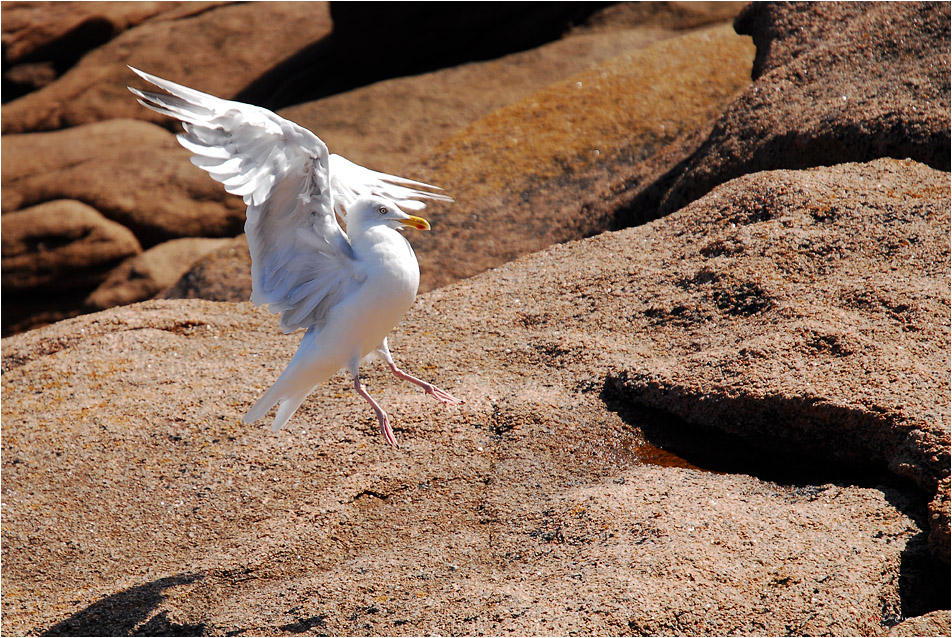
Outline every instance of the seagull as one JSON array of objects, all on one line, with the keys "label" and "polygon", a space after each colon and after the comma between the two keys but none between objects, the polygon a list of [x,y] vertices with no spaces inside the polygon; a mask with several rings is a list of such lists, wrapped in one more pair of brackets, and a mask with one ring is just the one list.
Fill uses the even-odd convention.
[{"label": "seagull", "polygon": [[406,373],[397,366],[388,347],[387,336],[413,304],[419,285],[419,265],[410,244],[398,229],[430,230],[427,220],[402,211],[401,207],[417,212],[427,205],[421,200],[454,201],[435,186],[367,169],[329,152],[325,143],[310,131],[263,108],[218,98],[129,67],[134,73],[168,93],[130,89],[142,105],[181,121],[185,132],[177,136],[179,143],[193,154],[190,162],[205,170],[231,194],[242,196],[247,208],[245,230],[252,260],[252,302],[280,315],[280,326],[286,334],[304,328],[301,344],[282,374],[242,418],[248,425],[259,420],[277,405],[272,431],[283,428],[307,396],[344,367],[353,376],[354,390],[372,406],[387,444],[397,446],[388,415],[360,382],[359,364],[381,356],[397,378],[414,383],[445,405],[456,405],[464,402],[434,385]]}]

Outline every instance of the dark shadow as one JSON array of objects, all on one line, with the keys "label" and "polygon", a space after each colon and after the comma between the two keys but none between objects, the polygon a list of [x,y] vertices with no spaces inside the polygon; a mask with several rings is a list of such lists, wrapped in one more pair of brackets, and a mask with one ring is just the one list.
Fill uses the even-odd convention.
[{"label": "dark shadow", "polygon": [[469,62],[489,59],[536,47],[559,38],[573,25],[583,21],[599,9],[612,3],[560,2],[517,2],[497,3],[475,2],[331,2],[333,33],[304,48],[268,71],[239,93],[234,99],[259,105],[273,110],[317,99],[395,77],[420,74]]},{"label": "dark shadow", "polygon": [[662,204],[665,197],[672,189],[677,181],[692,165],[700,155],[701,147],[708,138],[710,132],[704,128],[684,135],[672,142],[653,157],[649,157],[638,166],[642,171],[627,188],[630,194],[619,201],[608,229],[613,231],[642,225],[666,215],[662,211]]},{"label": "dark shadow", "polygon": [[158,614],[143,625],[139,626],[164,600],[163,591],[169,588],[194,582],[203,576],[196,574],[178,574],[135,587],[107,597],[74,614],[65,620],[47,629],[33,632],[44,636],[127,636],[138,635],[161,636],[199,636],[204,634],[205,625],[178,625],[169,621],[164,612]]},{"label": "dark shadow", "polygon": [[[658,464],[666,466],[690,467],[716,473],[749,475],[762,480],[795,487],[823,484],[842,484],[872,486],[896,480],[891,474],[873,466],[846,463],[841,460],[834,462],[818,457],[800,453],[794,447],[768,448],[741,436],[711,428],[695,425],[665,411],[630,402],[612,383],[606,383],[599,396],[608,408],[620,416],[622,420],[642,433],[648,446],[662,450],[667,454],[655,454],[655,458],[665,459]],[[646,455],[635,453],[640,459]],[[651,458],[645,458],[645,462],[651,463]]]},{"label": "dark shadow", "polygon": [[6,42],[3,46],[2,57],[2,102],[5,104],[42,87],[60,77],[71,68],[89,51],[107,42],[118,34],[110,20],[93,16],[89,16],[70,30],[33,49],[30,54],[12,62],[9,58]]},{"label": "dark shadow", "polygon": [[883,617],[883,626],[892,626],[906,619],[943,609],[948,609],[952,588],[948,577],[949,567],[936,557],[929,541],[930,519],[927,496],[918,491],[887,486],[882,488],[883,494],[892,506],[913,520],[921,531],[907,540],[900,557],[899,578],[899,589],[901,605],[900,613]]},{"label": "dark shadow", "polygon": [[[922,615],[937,610],[948,609],[952,589],[949,578],[949,568],[934,556],[929,546],[927,531],[922,531],[908,541],[900,557],[899,586],[901,605],[901,618],[885,619],[884,625],[897,624],[904,619]],[[908,512],[903,512],[917,520],[921,529],[928,530],[928,520],[923,512],[918,512],[922,517],[922,521]]]},{"label": "dark shadow", "polygon": [[814,445],[815,454],[803,453],[808,447],[794,445],[787,441],[765,444],[712,428],[695,425],[662,410],[641,405],[625,396],[614,379],[608,378],[599,395],[608,408],[643,435],[646,445],[631,452],[641,463],[729,474],[743,474],[791,488],[794,495],[810,498],[823,491],[823,485],[852,486],[880,490],[891,505],[915,522],[921,531],[907,541],[901,555],[899,571],[899,589],[901,612],[897,617],[885,615],[880,620],[884,627],[895,625],[904,619],[947,608],[950,595],[948,567],[933,554],[928,543],[929,518],[928,504],[931,497],[912,481],[889,472],[884,461],[853,462],[821,455],[828,445]]},{"label": "dark shadow", "polygon": [[4,311],[0,317],[0,334],[3,338],[88,312],[84,307],[85,298],[95,290],[95,286],[78,286],[69,290],[52,290],[44,288],[31,291],[23,291],[11,292],[5,289],[0,297]]},{"label": "dark shadow", "polygon": [[315,627],[325,627],[326,615],[318,615],[310,617],[300,618],[297,622],[282,625],[277,628],[283,631],[291,633],[303,633],[309,631]]},{"label": "dark shadow", "polygon": [[[640,225],[669,215],[703,198],[719,186],[737,178],[763,171],[786,170],[802,170],[851,163],[866,163],[880,158],[911,159],[941,171],[949,172],[952,150],[945,132],[904,131],[905,121],[877,124],[881,130],[855,130],[858,126],[869,127],[868,123],[851,127],[843,125],[832,131],[819,133],[807,139],[796,133],[788,133],[767,138],[751,150],[749,158],[717,164],[715,158],[732,145],[731,132],[724,129],[722,121],[730,109],[740,110],[736,102],[727,107],[706,136],[675,141],[669,148],[673,152],[690,139],[695,147],[684,146],[660,175],[646,180],[643,189],[631,188],[631,195],[619,203],[611,229],[616,230]],[[699,170],[709,163],[716,164],[716,170]],[[844,145],[844,139],[857,142]]]}]

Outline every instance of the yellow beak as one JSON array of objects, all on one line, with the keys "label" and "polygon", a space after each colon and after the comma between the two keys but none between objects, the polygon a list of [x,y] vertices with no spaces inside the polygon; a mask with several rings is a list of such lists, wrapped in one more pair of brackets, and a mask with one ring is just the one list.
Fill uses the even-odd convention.
[{"label": "yellow beak", "polygon": [[409,216],[409,218],[400,221],[404,226],[408,226],[420,230],[430,230],[430,224],[424,219],[419,217],[413,216]]}]

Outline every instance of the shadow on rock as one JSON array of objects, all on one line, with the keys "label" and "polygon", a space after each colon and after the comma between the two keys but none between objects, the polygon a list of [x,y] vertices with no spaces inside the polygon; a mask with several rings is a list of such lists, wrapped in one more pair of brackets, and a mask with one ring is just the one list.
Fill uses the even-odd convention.
[{"label": "shadow on rock", "polygon": [[813,486],[831,483],[845,485],[871,486],[895,479],[886,472],[867,465],[840,462],[832,463],[816,455],[808,455],[789,445],[777,450],[739,435],[689,422],[671,412],[643,404],[625,395],[625,391],[617,386],[618,378],[610,377],[602,390],[600,397],[609,409],[616,413],[627,423],[642,432],[649,448],[661,449],[666,454],[656,454],[640,459],[649,464],[670,465],[723,474],[746,474],[762,480],[808,490]]},{"label": "shadow on rock", "polygon": [[[934,611],[948,608],[951,593],[947,567],[937,560],[931,550],[927,531],[923,531],[908,540],[905,548],[902,553],[899,571],[899,592],[902,605],[902,617],[894,619],[884,618],[884,624],[896,624],[907,618],[913,618]],[[921,503],[909,513],[924,529],[928,529]]]},{"label": "shadow on rock", "polygon": [[[275,109],[310,101],[390,78],[423,73],[477,60],[493,59],[513,52],[533,48],[561,37],[571,24],[577,24],[608,3],[534,3],[516,2],[487,9],[479,3],[441,7],[428,3],[402,3],[391,8],[381,3],[371,5],[331,3],[334,33],[306,47],[277,65],[241,91],[235,99]],[[394,32],[401,33],[402,46],[388,46]],[[339,60],[347,60],[346,66],[341,66]]]},{"label": "shadow on rock", "polygon": [[198,636],[204,633],[205,625],[179,625],[168,620],[166,612],[162,612],[140,625],[164,600],[164,591],[173,587],[190,584],[202,578],[199,574],[178,574],[125,590],[107,597],[74,614],[65,620],[44,631],[36,632],[44,636],[128,636],[139,635],[162,636]]},{"label": "shadow on rock", "polygon": [[[614,377],[609,377],[599,395],[607,407],[643,434],[646,444],[635,452],[641,462],[656,465],[682,467],[714,473],[750,475],[761,480],[792,487],[794,497],[812,500],[827,489],[828,484],[879,489],[896,509],[914,520],[923,531],[908,540],[903,551],[899,570],[901,615],[885,615],[879,621],[888,628],[904,620],[946,608],[951,593],[946,569],[931,551],[928,540],[929,523],[927,509],[928,496],[911,480],[893,475],[885,469],[885,464],[865,463],[824,456],[820,444],[812,455],[786,442],[770,447],[758,444],[738,435],[690,423],[664,410],[645,406],[626,396]],[[765,411],[776,410],[775,406],[764,406]]]}]

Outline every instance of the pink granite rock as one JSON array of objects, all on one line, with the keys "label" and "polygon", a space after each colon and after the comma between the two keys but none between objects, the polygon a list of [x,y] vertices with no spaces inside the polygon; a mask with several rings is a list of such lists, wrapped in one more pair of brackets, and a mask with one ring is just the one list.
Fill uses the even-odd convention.
[{"label": "pink granite rock", "polygon": [[88,310],[101,310],[115,306],[128,304],[149,299],[173,284],[197,261],[206,254],[215,250],[233,240],[227,239],[188,237],[165,242],[125,261],[110,272],[106,278],[86,299],[84,304]]},{"label": "pink granite rock", "polygon": [[[940,608],[948,602],[947,570],[928,556],[926,494],[874,470],[915,477],[925,488],[949,468],[933,455],[948,448],[948,211],[947,176],[920,164],[883,159],[870,164],[759,174],[726,184],[677,214],[645,226],[560,245],[420,297],[389,342],[402,366],[466,398],[467,404],[449,410],[394,379],[382,366],[367,366],[367,383],[393,416],[401,449],[381,444],[372,413],[342,375],[318,389],[281,433],[239,423],[245,410],[275,378],[298,344],[265,309],[197,300],[152,301],[94,314],[3,340],[4,633],[409,634],[882,634],[900,619]],[[805,450],[811,463],[790,454]]]}]

